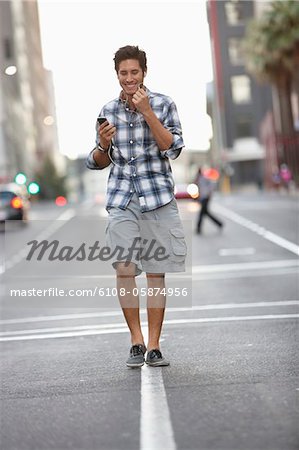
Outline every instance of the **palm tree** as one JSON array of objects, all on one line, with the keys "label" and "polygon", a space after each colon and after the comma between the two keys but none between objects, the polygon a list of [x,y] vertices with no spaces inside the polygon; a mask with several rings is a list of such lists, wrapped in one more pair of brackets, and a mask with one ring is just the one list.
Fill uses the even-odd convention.
[{"label": "palm tree", "polygon": [[270,82],[273,88],[273,100],[276,126],[279,133],[283,135],[290,135],[294,134],[294,123],[291,104],[291,95],[292,89],[299,94],[299,2],[291,0],[285,1],[275,1],[271,3],[270,9],[265,12],[262,18],[253,20],[248,24],[244,45],[244,49],[246,57],[246,64],[248,71],[254,75],[258,80]]},{"label": "palm tree", "polygon": [[275,123],[277,144],[277,152],[279,163],[286,162],[292,171],[295,180],[299,185],[299,135],[294,126],[291,98],[292,91],[297,93],[298,110],[299,107],[299,2],[292,0],[276,1],[271,3],[269,8],[260,19],[253,20],[248,24],[244,45],[247,70],[259,80],[271,83],[273,96],[273,110]]}]

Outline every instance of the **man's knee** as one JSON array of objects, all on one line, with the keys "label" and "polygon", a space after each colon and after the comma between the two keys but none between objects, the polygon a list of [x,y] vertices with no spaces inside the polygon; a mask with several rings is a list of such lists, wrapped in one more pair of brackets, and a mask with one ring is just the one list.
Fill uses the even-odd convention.
[{"label": "man's knee", "polygon": [[136,276],[136,266],[134,263],[130,262],[131,263],[125,262],[118,262],[116,265],[116,269],[117,277],[122,278],[132,278]]},{"label": "man's knee", "polygon": [[147,280],[148,284],[152,284],[156,285],[158,284],[163,285],[165,280],[165,273],[146,273]]},{"label": "man's knee", "polygon": [[165,276],[165,273],[146,273],[146,277],[149,278],[163,278],[164,280]]}]

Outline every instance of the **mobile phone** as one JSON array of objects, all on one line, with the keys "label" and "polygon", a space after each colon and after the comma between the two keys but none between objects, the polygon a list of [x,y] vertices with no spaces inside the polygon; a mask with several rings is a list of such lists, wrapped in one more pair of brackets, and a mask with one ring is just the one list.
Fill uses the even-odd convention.
[{"label": "mobile phone", "polygon": [[100,125],[107,121],[108,120],[104,117],[98,117],[97,119],[97,123]]}]

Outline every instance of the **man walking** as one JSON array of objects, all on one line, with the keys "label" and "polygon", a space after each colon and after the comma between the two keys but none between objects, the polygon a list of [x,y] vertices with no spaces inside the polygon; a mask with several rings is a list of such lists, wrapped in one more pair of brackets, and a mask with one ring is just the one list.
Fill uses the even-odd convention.
[{"label": "man walking", "polygon": [[[149,242],[149,229],[155,242],[163,244],[167,257],[150,260],[131,255],[129,259],[117,257],[111,262],[116,271],[116,277],[119,300],[131,335],[131,345],[130,354],[126,364],[130,367],[141,367],[145,362],[152,366],[164,366],[170,364],[162,355],[159,342],[163,323],[166,300],[165,272],[181,272],[185,270],[186,246],[183,229],[174,195],[174,184],[169,159],[175,159],[179,156],[184,145],[180,123],[175,104],[170,97],[152,92],[143,85],[147,69],[147,61],[146,54],[136,46],[124,46],[115,53],[114,62],[118,80],[122,89],[119,97],[105,105],[99,114],[101,124],[97,126],[96,146],[88,155],[86,163],[88,168],[99,170],[103,169],[112,163],[107,188],[107,203],[106,208],[109,213],[107,231],[107,242],[112,252],[118,246],[129,249],[136,244],[136,238],[141,242]],[[140,324],[138,291],[135,279],[143,270],[147,275],[147,287],[148,342],[146,348]]]},{"label": "man walking", "polygon": [[196,182],[197,182],[199,190],[199,196],[200,194],[199,200],[201,204],[201,208],[199,213],[197,227],[197,233],[200,234],[201,232],[202,223],[204,216],[209,217],[220,229],[223,227],[223,223],[217,218],[209,211],[209,203],[213,192],[215,188],[215,182],[214,182],[203,175],[201,168],[199,168]]}]

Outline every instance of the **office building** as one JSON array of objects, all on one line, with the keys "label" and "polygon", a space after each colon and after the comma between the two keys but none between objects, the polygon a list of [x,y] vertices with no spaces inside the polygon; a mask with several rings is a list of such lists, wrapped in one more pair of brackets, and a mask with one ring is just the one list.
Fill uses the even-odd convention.
[{"label": "office building", "polygon": [[210,113],[213,120],[214,138],[212,142],[212,157],[214,161],[218,161],[222,167],[230,176],[233,184],[262,183],[263,177],[263,162],[265,155],[265,151],[260,141],[260,125],[267,112],[272,108],[272,99],[270,86],[258,84],[252,76],[246,71],[244,57],[242,51],[242,40],[245,34],[246,24],[257,12],[254,1],[240,0],[221,1],[209,0],[207,4],[213,61],[214,79],[212,90],[213,94]]},{"label": "office building", "polygon": [[41,167],[46,154],[50,155],[55,162],[59,166],[61,162],[59,155],[53,92],[48,86],[51,86],[50,75],[43,66],[37,1],[10,0],[12,1],[0,1],[0,181],[11,181],[17,172],[24,172],[30,180]]}]

